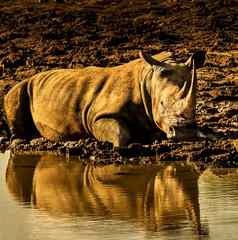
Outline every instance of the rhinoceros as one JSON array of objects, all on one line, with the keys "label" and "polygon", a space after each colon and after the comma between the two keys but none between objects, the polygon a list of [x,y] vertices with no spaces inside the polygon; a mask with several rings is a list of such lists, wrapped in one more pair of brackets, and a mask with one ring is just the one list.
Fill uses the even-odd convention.
[{"label": "rhinoceros", "polygon": [[75,69],[63,69],[51,70],[39,73],[15,85],[4,98],[4,105],[9,127],[14,138],[32,138],[36,136],[42,136],[52,141],[73,140],[89,136],[93,136],[100,141],[108,141],[119,147],[134,142],[141,142],[154,134],[159,135],[165,133],[168,138],[174,138],[183,139],[198,135],[194,128],[195,120],[196,96],[196,69],[202,67],[205,59],[205,51],[199,51],[191,55],[185,63],[178,63],[174,60],[173,53],[165,52],[152,56],[140,51],[140,58],[125,64],[113,67],[98,67],[92,66]]}]

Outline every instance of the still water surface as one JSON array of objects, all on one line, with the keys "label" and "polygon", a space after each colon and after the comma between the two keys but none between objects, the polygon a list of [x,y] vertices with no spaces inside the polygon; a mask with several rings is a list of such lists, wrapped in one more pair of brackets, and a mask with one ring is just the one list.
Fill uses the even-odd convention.
[{"label": "still water surface", "polygon": [[195,165],[182,163],[164,163],[154,166],[117,166],[113,165],[96,167],[90,165],[84,166],[74,159],[70,159],[49,155],[39,156],[25,155],[11,155],[7,153],[0,155],[0,208],[1,212],[0,223],[0,240],[41,240],[108,239],[218,239],[238,239],[238,173],[237,169],[225,170],[207,169],[202,173],[197,171]]}]

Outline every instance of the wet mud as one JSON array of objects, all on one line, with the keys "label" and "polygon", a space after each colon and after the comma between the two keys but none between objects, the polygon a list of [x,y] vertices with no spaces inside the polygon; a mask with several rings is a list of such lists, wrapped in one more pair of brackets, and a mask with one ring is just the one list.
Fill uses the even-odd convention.
[{"label": "wet mud", "polygon": [[9,148],[9,134],[2,105],[4,96],[12,86],[38,72],[55,68],[74,68],[92,65],[99,66],[114,66],[125,63],[138,57],[138,52],[142,49],[148,53],[153,54],[165,50],[173,51],[179,60],[184,60],[193,52],[199,49],[204,49],[208,53],[205,66],[198,71],[197,114],[197,122],[202,131],[210,137],[206,140],[183,141],[178,142],[164,139],[158,139],[147,145],[133,144],[125,148],[114,148],[110,143],[100,143],[92,139],[83,139],[73,142],[51,142],[41,138],[26,142],[16,142],[10,146],[12,151],[51,151],[57,154],[77,155],[81,159],[87,159],[87,161],[107,163],[116,162],[123,164],[127,162],[138,164],[148,164],[163,160],[169,161],[178,160],[195,160],[205,165],[210,164],[218,166],[238,166],[238,46],[238,10],[233,0],[220,1],[205,0],[187,1],[154,1],[134,0],[130,1],[118,0],[110,1],[95,0],[85,1],[67,1],[63,3],[56,3],[52,1],[45,3],[40,3],[32,1],[0,1],[0,144],[2,150]]}]

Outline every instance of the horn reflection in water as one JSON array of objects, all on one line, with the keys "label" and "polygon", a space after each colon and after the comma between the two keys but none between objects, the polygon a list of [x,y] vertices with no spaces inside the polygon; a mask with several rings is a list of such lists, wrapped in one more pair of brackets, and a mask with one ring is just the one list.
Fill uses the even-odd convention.
[{"label": "horn reflection in water", "polygon": [[120,166],[110,165],[101,167],[97,167],[90,165],[84,165],[75,161],[66,162],[64,158],[60,158],[55,156],[44,156],[38,161],[34,161],[36,167],[26,168],[20,166],[19,156],[14,156],[10,159],[7,171],[6,180],[9,190],[14,196],[14,198],[22,202],[29,202],[36,208],[41,209],[51,215],[59,217],[67,215],[102,217],[121,220],[133,220],[139,228],[141,228],[152,231],[158,231],[162,229],[167,231],[171,228],[182,229],[185,223],[193,229],[193,232],[200,233],[200,217],[198,197],[198,175],[193,166],[189,165],[177,164],[149,166]]}]

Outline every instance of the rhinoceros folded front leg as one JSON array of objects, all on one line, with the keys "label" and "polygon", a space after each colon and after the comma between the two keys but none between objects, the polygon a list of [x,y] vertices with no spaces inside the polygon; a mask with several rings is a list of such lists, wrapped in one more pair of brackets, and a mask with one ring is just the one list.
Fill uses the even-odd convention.
[{"label": "rhinoceros folded front leg", "polygon": [[130,139],[130,135],[129,130],[126,125],[121,121],[116,119],[110,118],[103,118],[96,121],[93,126],[92,129],[94,137],[100,141],[105,141],[113,143],[114,147],[119,147],[127,145]]}]

